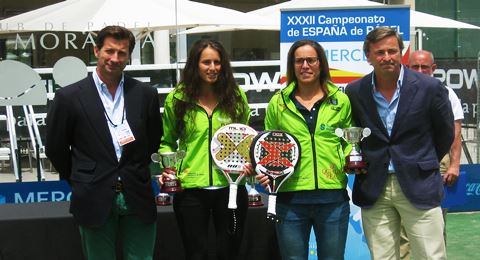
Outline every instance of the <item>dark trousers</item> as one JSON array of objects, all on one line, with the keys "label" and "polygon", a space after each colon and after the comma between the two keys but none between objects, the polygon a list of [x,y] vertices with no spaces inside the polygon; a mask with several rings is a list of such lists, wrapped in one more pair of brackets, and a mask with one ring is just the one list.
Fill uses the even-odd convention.
[{"label": "dark trousers", "polygon": [[247,192],[245,186],[238,186],[237,201],[237,209],[233,210],[227,207],[228,203],[229,187],[214,190],[198,189],[186,189],[184,192],[175,194],[173,205],[177,221],[186,253],[186,259],[191,260],[208,259],[208,236],[209,224],[212,219],[215,228],[216,250],[216,259],[235,259],[238,253],[241,244],[248,205],[248,201]]}]

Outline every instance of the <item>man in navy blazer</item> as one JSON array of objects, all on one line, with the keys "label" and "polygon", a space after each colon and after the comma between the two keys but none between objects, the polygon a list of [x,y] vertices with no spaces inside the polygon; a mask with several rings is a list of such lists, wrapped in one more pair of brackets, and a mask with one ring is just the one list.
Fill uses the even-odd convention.
[{"label": "man in navy blazer", "polygon": [[46,153],[62,179],[67,181],[72,189],[70,210],[79,226],[83,249],[87,259],[115,259],[115,240],[120,237],[123,242],[124,259],[152,259],[156,232],[156,207],[149,169],[150,155],[158,149],[162,130],[157,90],[123,74],[123,70],[128,62],[135,44],[135,38],[129,30],[119,26],[107,26],[98,33],[94,54],[98,59],[96,70],[85,79],[57,91],[47,116],[47,130]]},{"label": "man in navy blazer", "polygon": [[351,101],[353,120],[357,126],[371,129],[372,134],[363,140],[361,147],[368,163],[367,171],[357,172],[352,194],[354,203],[362,208],[362,222],[368,245],[373,259],[399,259],[399,246],[400,224],[403,220],[412,248],[412,253],[415,259],[445,259],[446,255],[443,237],[443,219],[440,205],[443,195],[443,181],[439,171],[439,161],[450,149],[454,136],[453,116],[446,89],[438,80],[410,70],[401,65],[403,42],[399,34],[391,28],[380,27],[367,34],[363,49],[368,61],[374,68],[373,72],[347,86],[346,92]]}]

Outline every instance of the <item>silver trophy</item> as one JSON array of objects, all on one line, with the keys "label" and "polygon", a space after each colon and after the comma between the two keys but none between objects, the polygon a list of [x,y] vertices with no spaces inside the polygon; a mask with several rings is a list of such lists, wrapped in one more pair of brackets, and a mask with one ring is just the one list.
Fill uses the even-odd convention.
[{"label": "silver trophy", "polygon": [[[167,193],[162,192],[162,189],[160,184],[159,179],[161,176],[161,172],[160,175],[155,175],[155,176],[160,187],[160,192],[156,195],[155,200],[157,205],[160,206],[166,206],[171,205],[171,199],[169,194]],[[160,165],[160,158],[158,154],[156,153],[155,153],[151,155],[151,160],[155,163]]]},{"label": "silver trophy", "polygon": [[[185,156],[185,152],[181,150],[174,152],[154,153],[150,156],[153,162],[160,163],[162,168],[168,168],[175,169],[176,167],[177,161],[183,159]],[[184,191],[181,185],[180,180],[175,177],[177,176],[172,176],[171,178],[165,177],[163,179],[163,183],[161,186],[161,191],[165,193],[175,193]]]},{"label": "silver trophy", "polygon": [[348,128],[343,128],[345,129],[337,128],[334,133],[339,137],[344,139],[344,140],[352,145],[352,150],[350,154],[346,158],[346,168],[349,170],[361,169],[365,169],[367,165],[362,154],[359,144],[363,139],[367,137],[371,134],[371,130],[369,128],[353,127]]},{"label": "silver trophy", "polygon": [[251,207],[259,207],[264,205],[263,201],[262,203],[262,198],[260,194],[256,189],[255,187],[256,181],[255,176],[251,176],[248,178],[248,182],[250,186],[250,189],[248,193],[248,206]]}]

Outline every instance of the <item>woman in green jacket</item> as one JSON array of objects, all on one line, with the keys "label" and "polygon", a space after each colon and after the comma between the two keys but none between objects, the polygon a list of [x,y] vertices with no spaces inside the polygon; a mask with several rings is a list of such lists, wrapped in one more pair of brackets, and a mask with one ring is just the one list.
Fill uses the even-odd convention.
[{"label": "woman in green jacket", "polygon": [[[316,237],[318,259],[343,259],[348,227],[349,211],[349,198],[346,190],[347,178],[344,169],[346,148],[351,149],[335,133],[335,128],[345,128],[351,126],[351,107],[348,97],[336,86],[330,80],[329,66],[324,50],[317,42],[309,40],[301,40],[294,43],[289,51],[287,59],[287,87],[276,93],[269,103],[265,120],[265,129],[270,130],[283,130],[295,136],[299,140],[301,151],[301,157],[295,171],[282,185],[277,196],[276,212],[280,222],[276,224],[277,235],[280,251],[283,259],[307,259],[309,237],[312,226]],[[261,175],[256,178],[264,184],[268,181],[266,176]]]},{"label": "woman in green jacket", "polygon": [[235,83],[228,55],[222,45],[216,41],[203,39],[196,42],[191,49],[179,85],[167,96],[164,107],[163,121],[164,131],[159,152],[185,151],[185,157],[177,163],[176,169],[164,169],[162,176],[177,175],[185,191],[174,195],[173,205],[177,221],[185,249],[187,259],[206,259],[208,254],[208,228],[211,217],[215,226],[217,259],[234,259],[238,251],[242,237],[247,207],[247,194],[244,184],[238,187],[237,202],[238,208],[234,211],[227,208],[229,191],[228,182],[221,171],[215,167],[210,154],[210,143],[213,136],[220,127],[232,123],[247,123],[249,118],[249,108],[245,93]]}]

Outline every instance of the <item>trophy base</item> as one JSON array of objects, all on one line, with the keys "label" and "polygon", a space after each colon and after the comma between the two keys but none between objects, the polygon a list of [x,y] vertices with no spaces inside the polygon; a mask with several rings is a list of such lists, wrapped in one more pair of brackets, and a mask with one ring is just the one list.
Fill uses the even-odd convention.
[{"label": "trophy base", "polygon": [[161,206],[166,206],[171,205],[171,199],[169,195],[165,193],[161,193],[156,196],[156,205]]},{"label": "trophy base", "polygon": [[367,166],[366,162],[362,160],[360,161],[353,161],[349,160],[349,157],[347,157],[346,164],[346,168],[352,170],[358,170],[365,169]]},{"label": "trophy base", "polygon": [[183,192],[183,188],[181,187],[163,187],[162,185],[162,189],[161,187],[162,192],[169,193],[176,193]]},{"label": "trophy base", "polygon": [[248,195],[248,206],[251,207],[260,207],[264,205],[264,204],[261,199],[261,197],[258,193],[258,195]]},{"label": "trophy base", "polygon": [[176,193],[183,192],[183,188],[182,188],[179,180],[177,179],[165,179],[163,184],[161,187],[161,191],[165,193]]}]

